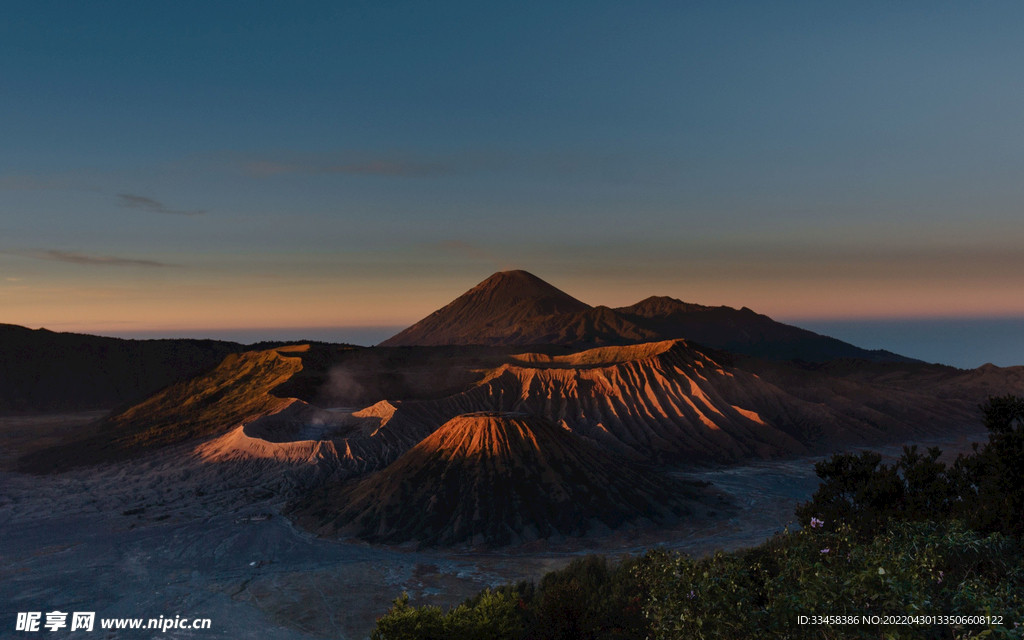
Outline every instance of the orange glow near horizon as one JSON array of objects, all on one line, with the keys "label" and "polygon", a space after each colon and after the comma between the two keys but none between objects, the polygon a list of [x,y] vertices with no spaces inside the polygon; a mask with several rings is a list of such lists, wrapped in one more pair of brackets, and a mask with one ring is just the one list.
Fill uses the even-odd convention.
[{"label": "orange glow near horizon", "polygon": [[[31,281],[0,282],[1,322],[60,331],[115,333],[124,332],[185,331],[327,327],[408,326],[453,300],[482,279],[477,273],[473,275],[318,282],[314,285],[282,280],[268,283],[139,283],[115,286],[33,286]],[[890,281],[851,280],[832,283],[794,279],[718,279],[703,281],[681,281],[669,276],[645,279],[595,277],[570,273],[564,275],[541,273],[541,277],[590,305],[627,306],[651,295],[664,295],[703,305],[746,307],[778,319],[878,319],[1008,317],[1024,316],[1024,299],[1016,282],[999,279],[975,280],[894,279]]]}]

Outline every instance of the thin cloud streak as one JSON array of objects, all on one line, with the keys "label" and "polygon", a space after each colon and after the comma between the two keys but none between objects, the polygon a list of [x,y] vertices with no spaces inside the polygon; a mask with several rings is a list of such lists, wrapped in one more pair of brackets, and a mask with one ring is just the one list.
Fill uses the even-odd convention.
[{"label": "thin cloud streak", "polygon": [[119,205],[128,208],[140,209],[156,213],[186,216],[196,216],[203,215],[208,211],[204,210],[180,210],[170,209],[160,202],[154,199],[143,196],[125,193],[117,194]]},{"label": "thin cloud streak", "polygon": [[162,268],[175,267],[179,265],[151,260],[108,256],[92,255],[68,251],[51,249],[29,252],[24,254],[37,259],[88,266],[146,267],[151,268]]},{"label": "thin cloud streak", "polygon": [[41,179],[33,176],[17,175],[0,177],[0,191],[26,191],[56,189],[66,188],[66,184],[60,181],[52,179]]},{"label": "thin cloud streak", "polygon": [[366,175],[388,177],[429,177],[451,173],[451,168],[443,163],[429,162],[418,162],[401,159],[373,159],[364,161],[345,163],[317,161],[307,162],[283,162],[268,160],[258,160],[245,163],[245,168],[248,173],[258,176],[270,176],[284,174],[328,175]]},{"label": "thin cloud streak", "polygon": [[546,178],[565,177],[611,184],[663,184],[684,168],[680,165],[662,158],[642,157],[632,158],[621,153],[561,152],[520,153],[507,151],[465,151],[436,155],[342,152],[322,155],[285,152],[260,156],[237,156],[231,160],[251,176],[262,177],[289,174],[312,175],[365,175],[400,178],[431,178],[477,174],[482,172]]},{"label": "thin cloud streak", "polygon": [[7,191],[81,191],[98,193],[104,191],[93,183],[99,180],[98,173],[86,170],[73,170],[50,175],[6,175],[0,176],[0,192]]}]

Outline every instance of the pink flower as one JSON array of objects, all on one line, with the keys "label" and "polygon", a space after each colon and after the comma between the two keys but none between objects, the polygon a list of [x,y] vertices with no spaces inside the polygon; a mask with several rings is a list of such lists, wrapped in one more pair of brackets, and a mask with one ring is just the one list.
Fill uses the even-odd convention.
[{"label": "pink flower", "polygon": [[824,526],[824,521],[813,516],[810,523],[810,528],[818,528]]},{"label": "pink flower", "polygon": [[821,554],[827,554],[830,552],[830,548],[826,548],[828,547],[821,549]]}]

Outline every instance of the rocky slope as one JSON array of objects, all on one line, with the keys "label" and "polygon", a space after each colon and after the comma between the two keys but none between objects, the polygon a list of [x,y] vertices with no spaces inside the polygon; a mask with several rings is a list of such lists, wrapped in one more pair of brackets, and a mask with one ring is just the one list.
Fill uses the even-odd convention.
[{"label": "rocky slope", "polygon": [[481,411],[525,413],[549,420],[609,453],[645,462],[727,462],[829,451],[834,447],[875,444],[928,436],[977,425],[975,395],[939,397],[933,392],[834,377],[781,364],[754,373],[728,363],[721,353],[708,351],[681,340],[592,349],[567,355],[524,353],[509,357],[465,390],[437,399],[380,402],[356,412],[326,412],[293,398],[285,408],[241,425],[197,449],[209,461],[249,460],[262,465],[276,459],[316,468],[319,476],[347,477],[383,468],[459,415]]},{"label": "rocky slope", "polygon": [[395,438],[402,434],[424,437],[441,424],[459,414],[477,411],[517,411],[545,417],[613,452],[645,460],[731,461],[754,457],[773,457],[825,450],[833,446],[891,441],[952,429],[974,421],[973,406],[960,400],[943,400],[924,393],[820,376],[794,381],[792,390],[722,361],[722,356],[681,340],[636,345],[593,349],[566,356],[523,354],[491,372],[472,389],[439,400],[399,403],[395,414],[377,436]]},{"label": "rocky slope", "polygon": [[[308,377],[307,365],[331,372],[331,357],[350,363],[351,351],[277,350],[231,355],[214,371],[173,386],[95,426],[95,435],[36,452],[20,462],[21,469],[42,472],[135,456],[172,444],[193,443],[204,460],[316,466],[316,476],[361,474],[384,467],[457,415],[482,411],[522,412],[548,419],[614,454],[652,462],[701,461],[723,462],[825,451],[847,445],[872,445],[978,426],[977,407],[989,394],[1024,393],[1024,368],[984,367],[971,372],[914,363],[868,363],[844,360],[822,365],[784,363],[736,357],[678,340],[571,351],[473,354],[463,360],[455,359],[448,346],[409,349],[422,362],[433,361],[428,352],[440,348],[445,355],[426,395],[328,411],[292,396],[292,389],[305,389],[311,399],[321,395],[310,384],[333,385],[339,381],[326,374]],[[380,374],[359,357],[360,366],[343,370],[345,386],[357,385]],[[414,367],[417,377],[429,378],[430,368],[421,362]],[[390,349],[387,361],[398,358],[404,349]],[[388,387],[412,391],[406,382]],[[450,392],[434,395],[458,380]]]},{"label": "rocky slope", "polygon": [[418,542],[429,545],[474,544],[502,545],[543,538],[584,535],[595,530],[603,532],[633,523],[667,523],[686,513],[697,496],[696,487],[661,477],[613,457],[548,420],[521,413],[474,413],[453,418],[385,469],[360,481],[331,485],[295,501],[291,512],[300,524],[325,535],[355,536],[377,543]]},{"label": "rocky slope", "polygon": [[213,371],[171,386],[140,403],[104,419],[93,429],[95,435],[35,452],[19,461],[20,470],[41,473],[60,471],[73,467],[135,456],[163,447],[226,432],[235,426],[281,410],[291,401],[272,395],[270,391],[301,371],[301,362],[294,352],[308,347],[301,346],[228,355]]}]

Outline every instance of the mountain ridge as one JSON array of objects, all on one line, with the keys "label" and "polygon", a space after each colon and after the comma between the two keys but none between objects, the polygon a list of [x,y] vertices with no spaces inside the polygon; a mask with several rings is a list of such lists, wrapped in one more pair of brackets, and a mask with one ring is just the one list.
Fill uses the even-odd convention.
[{"label": "mountain ridge", "polygon": [[135,340],[35,329],[9,324],[0,325],[0,414],[107,409],[136,402],[173,383],[190,378],[216,367],[227,355],[244,351],[250,348],[234,342],[191,339]]},{"label": "mountain ridge", "polygon": [[685,339],[712,348],[765,359],[823,362],[839,358],[853,358],[876,362],[917,362],[910,358],[884,350],[867,350],[845,342],[773,320],[748,308],[714,307],[685,302],[666,296],[651,296],[633,305],[615,308],[587,305],[528,272],[519,270],[496,273],[432,314],[383,342],[378,346],[499,345],[529,346],[543,344],[578,346],[617,345],[674,339]]}]

